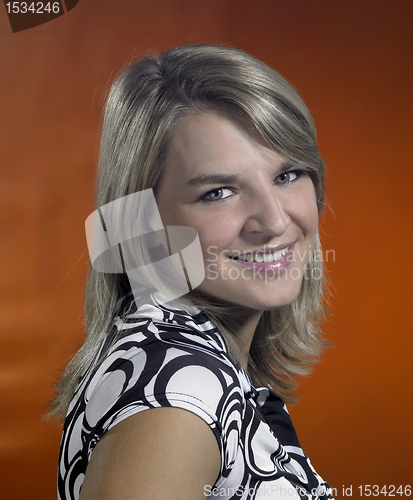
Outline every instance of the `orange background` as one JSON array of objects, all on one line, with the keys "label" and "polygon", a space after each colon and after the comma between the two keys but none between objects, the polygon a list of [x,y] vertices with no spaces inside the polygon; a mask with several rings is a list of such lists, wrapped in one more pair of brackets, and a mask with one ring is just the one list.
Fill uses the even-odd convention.
[{"label": "orange background", "polygon": [[412,341],[411,270],[413,176],[412,133],[412,85],[413,3],[408,0],[163,0],[154,2],[135,0],[82,0],[73,10],[50,23],[13,35],[4,8],[0,7],[0,153],[1,157],[0,210],[1,229],[0,342],[0,496],[8,500],[56,499],[55,481],[60,432],[57,424],[41,420],[59,370],[81,342],[83,286],[88,262],[83,223],[93,208],[93,181],[98,148],[100,113],[108,81],[127,61],[152,49],[161,51],[177,44],[206,42],[230,44],[247,51],[275,68],[297,87],[313,113],[319,133],[320,148],[328,166],[327,191],[333,211],[326,210],[322,223],[324,248],[330,251],[328,264],[333,294],[330,319],[324,328],[335,346],[328,351],[313,375],[301,383],[302,402],[291,410],[302,443],[318,472],[336,488],[341,499],[343,486],[353,486],[352,497],[359,497],[358,485],[370,484],[404,486],[412,480]]}]

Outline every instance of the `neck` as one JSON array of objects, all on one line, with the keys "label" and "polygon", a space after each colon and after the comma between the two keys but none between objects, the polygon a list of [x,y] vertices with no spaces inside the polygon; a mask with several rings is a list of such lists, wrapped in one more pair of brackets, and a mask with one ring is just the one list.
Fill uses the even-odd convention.
[{"label": "neck", "polygon": [[250,311],[243,316],[243,317],[236,335],[236,340],[240,350],[241,358],[241,363],[245,371],[247,371],[248,365],[249,353],[251,345],[255,332],[257,326],[260,318],[262,314],[262,311]]}]

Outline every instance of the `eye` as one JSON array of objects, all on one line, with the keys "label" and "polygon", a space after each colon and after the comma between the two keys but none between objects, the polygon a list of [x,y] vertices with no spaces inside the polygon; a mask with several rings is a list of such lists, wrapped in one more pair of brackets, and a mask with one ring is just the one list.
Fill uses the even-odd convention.
[{"label": "eye", "polygon": [[275,183],[278,184],[288,184],[293,182],[297,180],[304,172],[298,170],[294,170],[294,171],[283,172],[282,174],[278,175],[275,179]]},{"label": "eye", "polygon": [[233,194],[232,190],[228,188],[218,188],[208,192],[203,196],[203,200],[208,202],[215,201],[219,201],[225,199],[229,197]]}]

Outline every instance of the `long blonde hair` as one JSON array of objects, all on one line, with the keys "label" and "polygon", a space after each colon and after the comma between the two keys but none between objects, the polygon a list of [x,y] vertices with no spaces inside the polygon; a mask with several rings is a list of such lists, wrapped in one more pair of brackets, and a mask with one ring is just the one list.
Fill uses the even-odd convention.
[{"label": "long blonde hair", "polygon": [[[293,87],[271,68],[244,52],[226,46],[194,45],[175,48],[163,53],[159,58],[153,55],[142,58],[123,71],[113,84],[108,97],[104,115],[99,163],[96,206],[100,207],[116,199],[150,188],[155,190],[163,171],[168,146],[175,127],[189,113],[221,113],[234,120],[262,144],[307,167],[315,188],[319,213],[322,209],[324,200],[324,164],[318,152],[315,127],[310,112]],[[292,304],[264,312],[257,327],[250,351],[249,373],[258,384],[269,385],[289,403],[295,398],[290,391],[296,386],[295,375],[307,373],[324,346],[318,324],[322,311],[321,298],[323,281],[321,260],[310,258],[298,297]],[[121,314],[120,302],[130,291],[126,275],[100,273],[91,268],[88,276],[85,306],[86,341],[71,361],[58,385],[58,392],[52,413],[63,416],[66,412],[80,376],[91,362],[106,339],[115,317]],[[234,318],[239,311],[238,306],[220,303],[195,291],[184,297],[204,311],[221,332],[237,359]],[[314,251],[321,250],[318,241]]]}]

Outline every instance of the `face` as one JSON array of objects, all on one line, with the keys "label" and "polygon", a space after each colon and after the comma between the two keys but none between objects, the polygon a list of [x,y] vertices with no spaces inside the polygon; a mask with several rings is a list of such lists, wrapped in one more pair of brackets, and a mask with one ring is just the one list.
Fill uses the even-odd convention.
[{"label": "face", "polygon": [[233,122],[221,116],[212,114],[186,117],[175,131],[169,151],[165,170],[155,195],[164,226],[190,226],[198,232],[204,258],[206,278],[197,289],[219,299],[239,305],[248,310],[263,311],[291,303],[299,293],[306,264],[317,234],[318,216],[314,187],[304,165],[293,164],[281,155],[259,144]]}]

